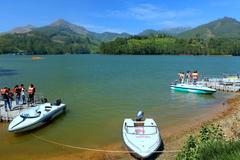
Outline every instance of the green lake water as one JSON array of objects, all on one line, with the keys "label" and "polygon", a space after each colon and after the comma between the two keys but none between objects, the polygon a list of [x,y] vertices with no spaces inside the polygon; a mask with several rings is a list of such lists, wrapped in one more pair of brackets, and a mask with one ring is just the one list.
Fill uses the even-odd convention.
[{"label": "green lake water", "polygon": [[[146,117],[153,117],[157,122],[161,129],[176,125],[181,126],[182,123],[189,123],[187,120],[206,113],[211,110],[211,106],[220,103],[226,95],[218,92],[213,95],[201,95],[188,93],[172,92],[169,87],[170,83],[176,79],[178,71],[197,70],[204,76],[219,75],[223,73],[234,73],[239,72],[240,66],[240,57],[216,56],[115,56],[93,55],[67,55],[65,56],[42,56],[44,60],[32,61],[30,56],[0,56],[0,86],[2,87],[6,85],[12,88],[16,84],[24,83],[27,88],[30,83],[35,83],[38,92],[40,92],[51,101],[61,97],[63,102],[67,104],[67,113],[58,118],[50,124],[32,132],[55,141],[62,143],[79,146],[99,148],[102,146],[114,143],[121,143],[121,127],[124,118],[133,117],[138,109],[144,110]],[[2,124],[0,131],[0,159],[8,157],[14,150],[14,156],[20,159],[26,158],[30,155],[38,154],[43,152],[47,154],[53,151],[63,152],[61,148],[37,140],[28,133],[17,135],[7,132],[7,124]]]}]

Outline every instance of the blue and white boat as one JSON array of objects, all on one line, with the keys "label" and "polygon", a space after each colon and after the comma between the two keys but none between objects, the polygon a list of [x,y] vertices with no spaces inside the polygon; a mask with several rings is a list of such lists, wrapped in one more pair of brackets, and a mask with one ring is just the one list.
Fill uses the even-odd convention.
[{"label": "blue and white boat", "polygon": [[192,84],[180,83],[178,84],[173,84],[171,85],[171,89],[178,91],[189,92],[203,94],[212,94],[216,92],[216,90],[205,86],[200,84],[195,84],[197,85]]},{"label": "blue and white boat", "polygon": [[47,103],[45,103],[34,106],[22,111],[18,116],[14,118],[12,122],[9,124],[8,131],[11,132],[22,132],[34,129],[43,125],[53,119],[57,116],[61,114],[65,111],[66,107],[66,105],[60,102],[62,101],[58,100],[57,100],[55,104]]}]

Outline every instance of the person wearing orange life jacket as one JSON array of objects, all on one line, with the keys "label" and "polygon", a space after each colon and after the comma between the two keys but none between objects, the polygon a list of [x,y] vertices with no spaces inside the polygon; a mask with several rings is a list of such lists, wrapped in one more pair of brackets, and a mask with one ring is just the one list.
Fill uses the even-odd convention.
[{"label": "person wearing orange life jacket", "polygon": [[16,85],[13,90],[13,91],[16,95],[15,101],[16,99],[16,105],[19,105],[20,100],[21,96],[20,98],[21,94],[21,90],[18,85]]},{"label": "person wearing orange life jacket", "polygon": [[9,88],[5,87],[1,89],[1,94],[4,101],[5,112],[6,111],[7,113],[7,108],[8,106],[10,110],[11,110],[10,106],[11,107],[8,95],[8,89]]},{"label": "person wearing orange life jacket", "polygon": [[8,88],[8,95],[9,107],[12,112],[12,101],[14,100],[13,96],[14,98],[14,93],[12,92],[10,88]]},{"label": "person wearing orange life jacket", "polygon": [[30,84],[29,88],[28,89],[28,96],[29,94],[28,101],[30,103],[34,103],[34,95],[36,90],[33,84]]}]

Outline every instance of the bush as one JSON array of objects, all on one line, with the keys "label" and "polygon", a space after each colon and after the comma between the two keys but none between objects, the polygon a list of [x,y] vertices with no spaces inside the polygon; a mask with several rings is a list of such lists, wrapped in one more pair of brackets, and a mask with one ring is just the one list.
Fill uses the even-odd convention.
[{"label": "bush", "polygon": [[203,148],[200,149],[199,154],[199,159],[201,160],[205,160],[209,159],[210,160],[239,160],[240,158],[240,141],[225,141],[219,142],[220,141],[216,142],[210,143],[208,145]]},{"label": "bush", "polygon": [[176,160],[209,160],[207,159],[214,160],[229,160],[240,159],[240,141],[227,141],[224,139],[222,131],[219,126],[215,126],[212,124],[204,124],[201,128],[198,136],[196,136],[190,135],[187,140],[181,151],[177,156]]}]

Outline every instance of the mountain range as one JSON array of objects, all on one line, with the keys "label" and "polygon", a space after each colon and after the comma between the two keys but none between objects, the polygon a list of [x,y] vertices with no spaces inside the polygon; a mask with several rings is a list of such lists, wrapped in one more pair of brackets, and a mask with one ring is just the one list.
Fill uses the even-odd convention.
[{"label": "mountain range", "polygon": [[192,29],[191,27],[177,27],[173,28],[167,28],[159,30],[147,29],[139,33],[138,35],[143,36],[147,36],[159,34],[165,34],[175,36],[179,34]]},{"label": "mountain range", "polygon": [[85,28],[84,27],[73,24],[63,19],[60,19],[48,25],[41,27],[35,27],[32,25],[28,25],[20,27],[17,27],[7,32],[3,33],[2,34],[2,35],[7,34],[24,34],[32,32],[38,32],[44,34],[49,34],[54,32],[57,36],[57,34],[66,33],[69,35],[71,35],[83,37],[91,39],[93,41],[111,41],[115,39],[117,37],[127,37],[131,35],[127,33],[119,33],[107,32],[99,33],[90,31]]},{"label": "mountain range", "polygon": [[[38,53],[41,47],[42,53],[47,53],[51,52],[53,54],[57,52],[66,53],[76,53],[74,52],[85,53],[93,52],[95,53],[99,51],[99,44],[102,42],[107,42],[112,41],[119,37],[124,38],[132,36],[127,33],[119,33],[107,32],[99,33],[88,30],[84,27],[73,24],[63,19],[60,19],[48,25],[40,27],[36,27],[31,25],[21,27],[17,27],[9,31],[10,32],[0,33],[0,44],[3,44],[0,49],[0,53],[15,52],[26,52],[30,50],[34,52],[30,53]],[[235,19],[227,17],[224,17],[199,26],[194,28],[186,27],[167,28],[165,29],[157,30],[147,29],[137,35],[140,36],[152,36],[161,34],[165,34],[170,35],[177,38],[184,39],[196,38],[200,39],[221,38],[240,38],[240,22]]]},{"label": "mountain range", "polygon": [[[240,22],[235,19],[228,17],[223,17],[225,18],[218,19],[210,22],[206,24],[201,25],[194,28],[189,27],[185,27],[167,28],[158,30],[148,29],[143,31],[138,34],[140,36],[147,36],[159,34],[165,34],[178,37],[179,38],[196,38],[196,37],[204,39],[215,38],[240,38]],[[1,35],[8,34],[15,34],[13,33],[21,34],[25,34],[31,32],[41,32],[43,35],[46,32],[54,32],[55,34],[68,33],[69,35],[73,35],[88,38],[94,42],[105,41],[103,42],[111,41],[118,37],[122,37],[123,38],[131,36],[130,34],[126,33],[121,33],[105,32],[101,33],[93,32],[88,30],[84,27],[73,24],[63,19],[60,19],[50,24],[42,27],[35,27],[31,25],[27,25],[22,27],[17,27],[9,31],[10,32],[1,33]]]},{"label": "mountain range", "polygon": [[223,17],[225,18],[215,20],[206,24],[204,24],[192,29],[181,33],[177,35],[177,37],[182,38],[199,38],[203,39],[216,38],[240,38],[240,22],[235,19],[227,17]]}]

